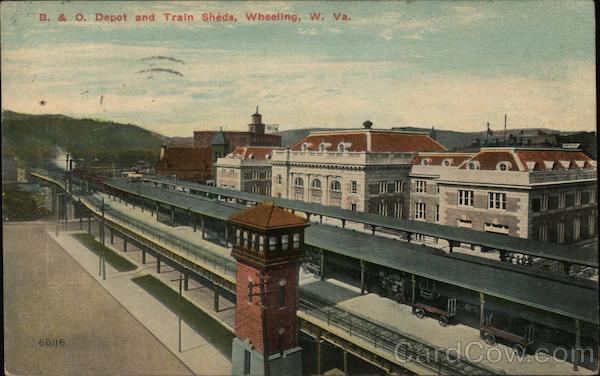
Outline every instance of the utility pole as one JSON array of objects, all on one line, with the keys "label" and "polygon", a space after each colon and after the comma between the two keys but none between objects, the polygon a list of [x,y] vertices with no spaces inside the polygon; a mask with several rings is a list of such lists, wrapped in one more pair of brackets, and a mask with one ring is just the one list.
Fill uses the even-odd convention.
[{"label": "utility pole", "polygon": [[103,247],[102,250],[102,264],[101,264],[103,280],[106,280],[106,271],[105,250],[105,238],[104,240],[105,234],[104,232],[105,228],[105,208],[104,199],[102,196],[102,201],[101,212],[102,220],[101,231],[102,241],[101,243]]},{"label": "utility pole", "polygon": [[505,113],[504,120],[504,141],[506,147],[507,135],[507,116]]},{"label": "utility pole", "polygon": [[264,376],[269,376],[270,371],[269,362],[269,353],[268,348],[267,329],[266,306],[266,289],[265,284],[264,271],[261,270],[259,275],[260,279],[260,285],[261,307],[261,316],[263,347]]},{"label": "utility pole", "polygon": [[179,278],[177,279],[171,280],[171,282],[178,281],[179,285],[178,292],[179,290],[178,301],[178,352],[181,353],[182,351],[182,317],[181,313],[182,297],[182,287],[183,277],[181,271],[179,274]]}]

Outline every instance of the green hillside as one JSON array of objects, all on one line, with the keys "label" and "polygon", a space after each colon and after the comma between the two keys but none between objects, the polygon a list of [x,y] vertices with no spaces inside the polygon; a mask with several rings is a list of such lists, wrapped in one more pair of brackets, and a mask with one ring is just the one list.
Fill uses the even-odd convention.
[{"label": "green hillside", "polygon": [[56,150],[60,148],[72,154],[74,158],[91,160],[96,159],[104,162],[131,163],[141,159],[152,161],[158,159],[161,144],[168,139],[135,125],[88,119],[76,119],[60,115],[33,115],[21,114],[9,111],[3,111],[1,124],[2,144],[2,155],[15,155],[21,159],[35,163],[55,156]]}]

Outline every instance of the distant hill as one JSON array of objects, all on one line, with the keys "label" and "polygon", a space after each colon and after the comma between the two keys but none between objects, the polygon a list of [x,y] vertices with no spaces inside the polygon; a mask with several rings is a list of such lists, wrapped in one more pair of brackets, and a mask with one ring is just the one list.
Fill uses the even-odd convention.
[{"label": "distant hill", "polygon": [[76,119],[61,115],[32,115],[16,113],[11,111],[3,111],[1,124],[2,144],[2,155],[15,155],[20,158],[29,161],[39,161],[54,157],[57,149],[64,149],[76,158],[98,159],[104,161],[130,163],[142,159],[153,161],[158,159],[161,144],[168,142],[168,138],[131,124],[123,124],[107,121],[88,119]]}]

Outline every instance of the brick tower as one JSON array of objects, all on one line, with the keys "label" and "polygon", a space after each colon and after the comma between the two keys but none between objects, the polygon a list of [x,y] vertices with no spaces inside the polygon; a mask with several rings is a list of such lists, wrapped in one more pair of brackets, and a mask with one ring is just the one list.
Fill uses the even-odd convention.
[{"label": "brick tower", "polygon": [[236,336],[233,341],[232,356],[232,375],[300,375],[302,371],[302,360],[301,349],[298,345],[298,321],[297,317],[299,264],[304,244],[304,229],[309,225],[308,221],[272,204],[264,203],[228,218],[235,237],[232,255],[237,261],[236,316],[235,328]]}]

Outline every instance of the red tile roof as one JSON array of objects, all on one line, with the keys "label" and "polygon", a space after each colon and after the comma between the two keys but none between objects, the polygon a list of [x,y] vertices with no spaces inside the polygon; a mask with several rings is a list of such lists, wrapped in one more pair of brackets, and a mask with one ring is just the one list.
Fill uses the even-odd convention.
[{"label": "red tile roof", "polygon": [[271,203],[261,203],[261,204],[248,209],[229,218],[231,222],[263,230],[290,227],[308,226],[309,224],[308,220],[298,216],[285,209],[276,206]]},{"label": "red tile roof", "polygon": [[247,147],[238,147],[229,155],[245,160],[253,159],[258,160],[264,160],[269,159],[266,157],[271,154],[273,150],[286,150],[282,147],[253,147],[249,146]]},{"label": "red tile roof", "polygon": [[[443,146],[426,134],[392,131],[379,131],[361,130],[363,131],[331,132],[321,132],[311,133],[303,139],[292,146],[291,150],[298,151],[302,150],[302,145],[306,143],[308,151],[318,151],[321,143],[328,144],[326,150],[336,152],[340,143],[346,143],[346,151],[353,152],[397,152],[442,151],[446,150]],[[369,146],[369,136],[370,138],[370,149]]]},{"label": "red tile roof", "polygon": [[413,165],[420,165],[424,159],[428,159],[428,165],[437,166],[441,166],[444,160],[451,160],[451,166],[458,167],[461,163],[475,155],[475,153],[448,152],[435,152],[433,153],[419,153],[413,160]]},{"label": "red tile roof", "polygon": [[498,148],[498,150],[493,150],[493,148],[484,148],[471,158],[463,163],[460,168],[465,170],[469,162],[474,161],[478,162],[480,170],[496,170],[499,163],[504,161],[510,163],[509,171],[525,171],[554,170],[592,168],[592,159],[584,153],[578,150],[550,149],[524,149]]}]

